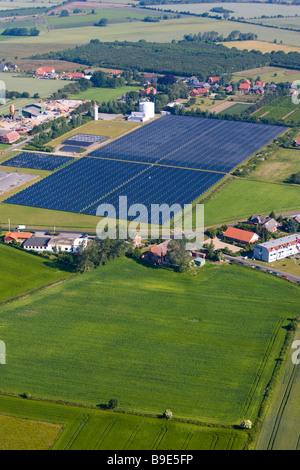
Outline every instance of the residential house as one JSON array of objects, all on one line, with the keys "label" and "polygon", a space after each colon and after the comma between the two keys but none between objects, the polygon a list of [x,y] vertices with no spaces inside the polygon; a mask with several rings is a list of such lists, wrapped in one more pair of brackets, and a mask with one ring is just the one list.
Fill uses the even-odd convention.
[{"label": "residential house", "polygon": [[166,257],[168,250],[168,245],[170,241],[171,240],[166,240],[166,241],[153,247],[152,247],[142,255],[142,260],[155,264],[161,264],[166,261]]},{"label": "residential house", "polygon": [[253,255],[255,259],[267,262],[271,262],[291,256],[298,254],[300,254],[300,234],[295,234],[277,239],[274,239],[264,243],[256,245],[254,248]]},{"label": "residential house", "polygon": [[226,231],[222,234],[224,238],[236,241],[240,243],[247,244],[254,243],[260,239],[259,235],[253,232],[243,230],[233,227],[228,227]]},{"label": "residential house", "polygon": [[300,137],[297,137],[295,141],[294,142],[295,147],[296,146],[300,146]]},{"label": "residential house", "polygon": [[250,80],[246,79],[248,80],[244,80],[239,86],[239,91],[242,93],[249,93],[249,92],[251,88],[251,84]]},{"label": "residential house", "polygon": [[115,69],[114,69],[110,71],[109,74],[110,77],[120,77],[122,72],[122,71]]},{"label": "residential house", "polygon": [[209,77],[208,82],[208,83],[212,85],[219,81],[220,81],[220,77]]},{"label": "residential house", "polygon": [[233,91],[233,89],[232,85],[226,85],[224,89],[225,91],[229,93]]},{"label": "residential house", "polygon": [[264,87],[263,87],[260,85],[255,85],[252,87],[252,91],[256,94],[258,95],[259,94],[264,94]]},{"label": "residential house", "polygon": [[262,230],[267,231],[271,233],[276,232],[280,224],[275,220],[275,219],[271,218],[268,220],[263,224],[262,225]]},{"label": "residential house", "polygon": [[71,236],[53,236],[48,243],[48,247],[49,251],[57,251],[62,252],[77,253],[80,249],[80,247],[85,248],[88,244],[88,236],[83,237]]},{"label": "residential house", "polygon": [[74,72],[69,72],[71,73],[67,73],[67,75],[68,79],[73,80],[78,80],[82,78],[84,78],[84,73]]},{"label": "residential house", "polygon": [[155,84],[157,83],[158,78],[156,73],[146,73],[144,74],[144,78],[143,85],[145,86]]},{"label": "residential house", "polygon": [[256,80],[255,85],[260,86],[264,88],[265,88],[265,82],[260,80]]},{"label": "residential house", "polygon": [[261,225],[267,222],[270,218],[271,217],[260,215],[253,214],[255,215],[250,215],[252,216],[248,219],[248,223],[250,224],[257,225]]},{"label": "residential house", "polygon": [[272,84],[268,86],[267,90],[269,93],[273,93],[276,92],[277,89],[277,85],[273,84]]},{"label": "residential house", "polygon": [[296,223],[300,223],[300,214],[298,215],[296,215],[293,219]]},{"label": "residential house", "polygon": [[33,234],[32,233],[20,232],[7,232],[4,238],[4,242],[7,243],[11,243],[15,241],[15,242],[23,244],[22,243],[31,238]]},{"label": "residential house", "polygon": [[52,67],[40,67],[36,70],[35,75],[38,78],[43,78],[48,77],[51,75],[55,74],[55,69]]},{"label": "residential house", "polygon": [[157,91],[155,87],[149,86],[151,87],[147,87],[145,90],[141,90],[140,93],[143,96],[147,96],[152,95],[150,94],[156,95]]}]

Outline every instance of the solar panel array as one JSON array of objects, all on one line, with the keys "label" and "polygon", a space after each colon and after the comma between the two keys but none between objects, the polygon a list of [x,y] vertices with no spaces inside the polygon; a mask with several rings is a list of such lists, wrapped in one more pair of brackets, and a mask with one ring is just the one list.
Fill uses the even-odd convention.
[{"label": "solar panel array", "polygon": [[126,164],[110,160],[106,160],[92,159],[83,157],[77,160],[72,164],[51,175],[32,186],[6,200],[7,203],[57,210],[73,212],[81,212],[89,206],[94,203],[146,169],[149,166],[135,163]]},{"label": "solar panel array", "polygon": [[[125,217],[119,213],[119,200],[120,196],[127,196],[127,202],[128,208],[134,204],[143,204],[147,209],[146,215],[140,213],[140,221],[148,223],[148,214],[151,215],[151,204],[167,204],[171,206],[178,203],[182,208],[186,204],[191,203],[226,175],[225,174],[202,171],[193,171],[193,170],[159,166],[152,166],[147,168],[139,176],[133,179],[98,202],[85,209],[83,213],[91,215],[96,215],[99,204],[112,204],[116,210],[117,218],[124,219]],[[138,214],[132,214],[133,215],[125,218],[132,221]],[[122,163],[126,167],[130,163]],[[175,210],[174,215],[179,212]],[[153,223],[162,223],[161,219],[160,222]]]},{"label": "solar panel array", "polygon": [[7,166],[21,168],[37,169],[42,170],[53,171],[72,161],[72,157],[67,157],[63,156],[46,154],[32,153],[23,152],[16,156],[0,164],[3,166]]},{"label": "solar panel array", "polygon": [[89,154],[94,157],[113,158],[130,161],[154,163],[160,163],[182,167],[226,172],[230,171],[287,129],[282,126],[274,126],[234,121],[227,121],[216,119],[190,117],[169,115],[154,121],[131,133]]},{"label": "solar panel array", "polygon": [[108,138],[104,136],[93,135],[83,134],[77,134],[62,142],[64,143],[64,144],[84,147],[88,147],[93,144],[97,142],[102,142],[104,141]]},{"label": "solar panel array", "polygon": [[[144,204],[150,212],[150,204],[187,204],[193,202],[218,181],[229,171],[249,157],[255,152],[286,130],[284,126],[272,126],[239,122],[176,116],[166,116],[142,127],[135,131],[105,146],[78,160],[41,181],[6,200],[8,203],[95,215],[100,202],[112,204],[118,209],[119,196],[128,196],[128,206],[137,203]],[[85,142],[94,136],[81,135],[82,140],[76,142]]]}]

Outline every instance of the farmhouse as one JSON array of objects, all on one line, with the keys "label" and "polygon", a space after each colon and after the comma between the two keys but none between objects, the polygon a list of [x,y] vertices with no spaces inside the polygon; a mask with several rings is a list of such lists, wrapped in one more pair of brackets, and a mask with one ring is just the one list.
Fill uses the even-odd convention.
[{"label": "farmhouse", "polygon": [[39,67],[36,71],[35,76],[39,78],[44,78],[49,76],[55,74],[55,69],[52,67]]},{"label": "farmhouse", "polygon": [[4,242],[7,243],[11,243],[14,241],[18,243],[24,243],[24,242],[32,237],[32,233],[18,232],[7,232],[5,237],[4,238]]},{"label": "farmhouse", "polygon": [[165,261],[168,250],[168,245],[170,241],[171,240],[166,240],[166,241],[153,247],[142,255],[142,260],[156,264],[160,264],[164,262]]},{"label": "farmhouse", "polygon": [[209,77],[208,82],[209,84],[213,84],[219,81],[220,79],[220,77]]},{"label": "farmhouse", "polygon": [[234,227],[228,227],[226,231],[223,234],[224,237],[244,244],[254,243],[259,240],[260,237],[259,237],[256,233],[239,229],[238,229]]},{"label": "farmhouse", "polygon": [[0,141],[3,143],[7,144],[11,144],[19,140],[20,138],[20,136],[18,132],[13,130],[0,130]]},{"label": "farmhouse", "polygon": [[265,243],[259,244],[254,247],[253,255],[255,259],[267,262],[271,262],[297,254],[300,254],[300,234],[294,234],[288,236],[277,239],[274,239]]},{"label": "farmhouse", "polygon": [[23,244],[23,248],[27,250],[42,251],[49,251],[48,243],[50,240],[50,238],[42,237],[32,237],[24,242]]},{"label": "farmhouse", "polygon": [[271,218],[270,219],[263,224],[262,223],[262,227],[265,231],[266,230],[271,233],[276,232],[280,224],[275,220],[276,219]]}]

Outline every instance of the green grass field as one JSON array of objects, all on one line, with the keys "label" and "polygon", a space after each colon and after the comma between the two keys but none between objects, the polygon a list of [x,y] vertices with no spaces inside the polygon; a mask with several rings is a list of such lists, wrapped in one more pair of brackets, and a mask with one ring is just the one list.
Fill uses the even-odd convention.
[{"label": "green grass field", "polygon": [[[206,450],[241,450],[245,447],[247,436],[246,432],[230,429],[221,429],[176,422],[168,422],[156,419],[130,415],[126,415],[76,407],[66,406],[43,402],[0,396],[0,413],[6,413],[31,420],[27,429],[29,440],[26,447],[31,449],[33,442],[38,445],[34,426],[41,426],[41,421],[64,424],[64,429],[54,444],[53,450]],[[10,435],[6,434],[5,438],[0,445],[9,449],[15,449],[17,444],[12,434],[16,431],[12,426]],[[53,424],[48,424],[48,431],[47,440],[54,439],[50,434]],[[25,421],[18,420],[21,424]]]},{"label": "green grass field", "polygon": [[16,73],[12,73],[4,72],[0,74],[0,80],[5,82],[7,91],[29,92],[31,96],[36,93],[39,93],[40,97],[43,98],[49,97],[52,93],[65,86],[66,82],[62,80],[49,80],[33,78],[31,75],[25,76],[19,75]]},{"label": "green grass field", "polygon": [[53,283],[67,277],[67,273],[48,266],[46,260],[25,252],[0,244],[0,255],[1,259],[0,270],[0,302],[25,293],[32,290],[37,289],[42,286]]},{"label": "green grass field", "polygon": [[247,109],[252,105],[250,104],[237,103],[235,104],[229,108],[221,112],[220,111],[220,115],[225,115],[223,114],[232,115],[240,115]]},{"label": "green grass field", "polygon": [[291,175],[300,171],[300,150],[294,149],[287,149],[279,148],[265,161],[258,166],[247,178],[260,181],[273,182],[283,182],[287,183],[290,182]]},{"label": "green grass field", "polygon": [[233,221],[243,220],[253,214],[268,214],[273,210],[277,213],[299,210],[299,188],[291,185],[270,183],[240,179],[234,179],[228,184],[210,200],[205,205],[205,226],[223,223]]},{"label": "green grass field", "polygon": [[93,272],[88,273],[22,300],[2,306],[0,310],[1,337],[7,347],[7,366],[1,370],[1,391],[15,393],[29,392],[33,396],[95,405],[104,404],[114,395],[119,399],[120,409],[158,414],[168,407],[176,417],[189,418],[211,423],[236,424],[245,416],[251,419],[255,418],[264,389],[269,379],[285,333],[281,326],[282,319],[296,314],[299,302],[299,291],[296,286],[287,284],[281,280],[238,266],[206,267],[197,275],[182,275],[137,264],[133,260],[119,259]]},{"label": "green grass field", "polygon": [[[214,3],[176,3],[176,5],[159,5],[159,8],[168,10],[188,12],[199,14],[206,12],[210,12],[209,15],[215,15],[216,13],[210,11],[214,7],[222,7],[231,11],[230,16],[249,18],[257,17],[258,18],[263,15],[270,16],[276,16],[279,14],[286,16],[295,16],[296,14],[300,14],[300,5],[286,5],[262,3],[257,2],[254,8],[252,3],[236,3],[226,2],[226,5],[220,2],[216,2]],[[266,21],[264,20],[256,20],[259,21]]]},{"label": "green grass field", "polygon": [[[299,366],[293,364],[292,355],[297,349],[291,348],[287,353],[287,357],[286,362],[280,376],[264,421],[262,427],[256,446],[256,450],[299,450],[299,413],[300,415],[299,398],[300,385],[299,378]],[[300,337],[299,328],[295,333],[294,340],[299,341]]]},{"label": "green grass field", "polygon": [[124,94],[128,93],[131,91],[138,91],[143,87],[131,86],[123,86],[115,89],[109,88],[92,88],[73,96],[74,99],[87,100],[95,100],[99,102],[107,101],[119,98]]}]

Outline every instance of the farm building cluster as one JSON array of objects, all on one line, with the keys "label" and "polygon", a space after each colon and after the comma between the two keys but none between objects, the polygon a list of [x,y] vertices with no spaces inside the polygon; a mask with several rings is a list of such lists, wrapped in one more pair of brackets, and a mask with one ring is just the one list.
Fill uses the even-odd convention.
[{"label": "farm building cluster", "polygon": [[88,240],[88,236],[84,235],[73,235],[37,236],[30,232],[26,232],[20,231],[12,232],[8,231],[3,239],[6,244],[16,243],[22,246],[26,251],[49,252],[58,252],[77,253],[81,250],[86,248],[89,242]]},{"label": "farm building cluster", "polygon": [[10,116],[1,119],[0,124],[0,139],[1,143],[13,143],[20,139],[20,134],[26,134],[35,126],[62,116],[69,116],[71,112],[75,110],[78,106],[82,104],[83,100],[72,100],[63,99],[59,100],[48,100],[41,102],[30,104],[21,109],[15,109],[14,105],[10,105]]}]

